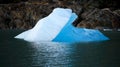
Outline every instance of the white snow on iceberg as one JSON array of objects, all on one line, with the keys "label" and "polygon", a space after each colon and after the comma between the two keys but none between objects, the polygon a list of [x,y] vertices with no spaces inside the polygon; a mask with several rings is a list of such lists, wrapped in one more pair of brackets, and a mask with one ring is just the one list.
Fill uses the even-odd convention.
[{"label": "white snow on iceberg", "polygon": [[77,17],[77,16],[74,12],[73,14],[71,9],[57,8],[55,8],[51,14],[44,18],[38,21],[36,25],[31,29],[20,34],[14,37],[16,38],[23,39],[30,42],[45,41],[63,42],[81,42],[96,41],[107,40],[110,38],[108,38],[102,34],[99,30],[88,29],[82,28],[77,28],[72,25],[72,24],[75,20]]}]

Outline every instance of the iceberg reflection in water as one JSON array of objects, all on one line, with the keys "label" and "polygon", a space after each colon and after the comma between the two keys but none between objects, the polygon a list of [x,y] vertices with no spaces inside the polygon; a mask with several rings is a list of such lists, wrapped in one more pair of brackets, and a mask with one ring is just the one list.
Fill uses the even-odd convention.
[{"label": "iceberg reflection in water", "polygon": [[70,56],[71,56],[73,49],[71,45],[66,45],[62,43],[61,45],[61,43],[47,42],[35,42],[30,44],[32,48],[36,49],[35,50],[32,55],[35,55],[33,56],[32,57],[32,61],[33,59],[32,66],[36,66],[49,67],[69,67],[73,66],[71,65],[73,61],[72,60]]},{"label": "iceberg reflection in water", "polygon": [[81,42],[96,41],[109,40],[109,38],[108,38],[101,33],[100,31],[91,29],[80,28],[76,28],[71,24],[74,22],[77,17],[78,16],[74,13],[73,13],[71,9],[57,8],[55,8],[51,14],[44,18],[38,21],[36,25],[31,29],[20,34],[15,37],[16,38],[23,39],[30,42],[46,41],[62,42]]}]

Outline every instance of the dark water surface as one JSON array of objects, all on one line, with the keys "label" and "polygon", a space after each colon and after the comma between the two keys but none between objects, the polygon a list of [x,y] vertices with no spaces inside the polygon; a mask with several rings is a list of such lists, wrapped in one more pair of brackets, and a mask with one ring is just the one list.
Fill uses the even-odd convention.
[{"label": "dark water surface", "polygon": [[20,30],[0,30],[0,67],[120,67],[120,32],[115,32],[109,31],[111,32],[103,32],[112,40],[100,42],[78,43],[71,44],[65,43],[47,42],[41,42],[33,43],[27,42],[23,40],[16,39],[12,38],[19,33],[23,31]]}]

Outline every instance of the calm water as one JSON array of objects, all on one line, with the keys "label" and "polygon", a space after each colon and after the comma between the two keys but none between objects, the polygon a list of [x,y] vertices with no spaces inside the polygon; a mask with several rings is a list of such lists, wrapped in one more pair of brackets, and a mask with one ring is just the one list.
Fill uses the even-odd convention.
[{"label": "calm water", "polygon": [[80,43],[74,43],[74,44],[49,42],[41,42],[33,43],[27,42],[23,40],[16,39],[12,38],[19,33],[23,31],[19,30],[0,30],[0,67],[120,67],[120,32],[104,32],[104,34],[105,34],[111,38],[112,39],[108,41],[98,42]]}]

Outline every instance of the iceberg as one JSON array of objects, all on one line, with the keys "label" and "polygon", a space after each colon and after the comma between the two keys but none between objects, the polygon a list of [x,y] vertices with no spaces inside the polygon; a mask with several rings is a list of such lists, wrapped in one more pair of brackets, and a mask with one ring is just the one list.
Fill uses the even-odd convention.
[{"label": "iceberg", "polygon": [[81,42],[96,41],[109,40],[109,38],[104,35],[98,30],[91,29],[81,28],[77,28],[72,25],[72,23],[76,20],[77,16],[76,13],[72,12],[72,10],[70,9],[60,8],[56,8],[46,17],[45,17],[37,22],[37,23],[33,28],[22,33],[16,36],[15,37],[15,38],[22,39],[23,39],[30,42],[46,41],[61,42]]}]

